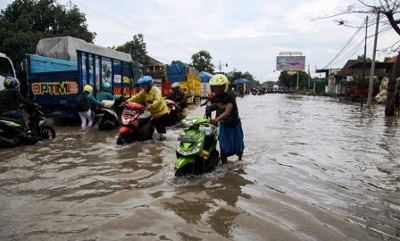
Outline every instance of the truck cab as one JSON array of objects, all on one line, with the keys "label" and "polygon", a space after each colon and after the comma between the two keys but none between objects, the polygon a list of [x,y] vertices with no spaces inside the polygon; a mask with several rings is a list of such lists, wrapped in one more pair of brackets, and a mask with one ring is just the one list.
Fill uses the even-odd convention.
[{"label": "truck cab", "polygon": [[12,62],[10,58],[7,57],[4,53],[0,53],[0,90],[3,90],[4,88],[4,79],[7,77],[16,77],[16,72]]}]

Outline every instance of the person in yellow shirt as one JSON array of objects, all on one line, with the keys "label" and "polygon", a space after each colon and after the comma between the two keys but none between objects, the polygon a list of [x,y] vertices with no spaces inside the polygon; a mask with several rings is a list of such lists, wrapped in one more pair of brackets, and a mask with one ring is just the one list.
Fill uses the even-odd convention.
[{"label": "person in yellow shirt", "polygon": [[156,130],[159,135],[160,140],[166,140],[166,127],[169,122],[168,109],[166,104],[162,96],[161,90],[158,87],[154,86],[154,79],[150,76],[143,76],[138,80],[138,84],[139,84],[142,90],[137,94],[128,99],[127,102],[137,102],[145,104],[145,109],[149,111],[153,117],[153,125],[156,129]]}]

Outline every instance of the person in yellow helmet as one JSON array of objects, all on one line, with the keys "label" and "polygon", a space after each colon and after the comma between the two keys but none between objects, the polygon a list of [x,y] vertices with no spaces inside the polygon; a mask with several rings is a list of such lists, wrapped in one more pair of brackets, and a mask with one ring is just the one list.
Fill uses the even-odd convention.
[{"label": "person in yellow helmet", "polygon": [[83,131],[87,131],[93,124],[93,120],[94,112],[92,112],[92,108],[93,106],[97,106],[102,107],[102,103],[97,100],[93,95],[93,90],[92,86],[88,85],[83,86],[83,92],[77,99],[76,108],[80,117],[81,121],[81,128]]},{"label": "person in yellow helmet", "polygon": [[166,127],[169,122],[168,108],[162,96],[161,90],[155,86],[154,87],[154,82],[152,76],[144,76],[138,80],[138,83],[142,89],[139,93],[133,96],[126,101],[129,102],[135,102],[144,103],[146,107],[145,108],[150,112],[153,117],[153,124],[156,130],[159,135],[160,140],[166,140]]},{"label": "person in yellow helmet", "polygon": [[228,92],[229,85],[229,81],[225,75],[221,74],[215,74],[210,80],[211,91],[216,95],[211,98],[212,106],[206,108],[216,108],[216,115],[215,119],[211,119],[209,122],[214,125],[219,125],[219,139],[221,160],[222,164],[226,164],[229,156],[237,155],[240,161],[241,160],[245,146],[243,140],[244,136],[235,96],[231,93]]}]

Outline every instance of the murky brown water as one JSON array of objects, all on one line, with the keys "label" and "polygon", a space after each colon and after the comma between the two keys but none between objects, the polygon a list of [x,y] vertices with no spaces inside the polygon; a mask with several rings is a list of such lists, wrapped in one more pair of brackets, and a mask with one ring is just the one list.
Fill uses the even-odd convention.
[{"label": "murky brown water", "polygon": [[[217,171],[189,180],[174,180],[175,144],[180,128],[171,128],[167,130],[168,140],[164,142],[150,141],[120,147],[115,145],[117,132],[101,132],[93,130],[83,135],[79,130],[79,124],[66,126],[54,125],[57,132],[57,139],[34,145],[0,150],[1,161],[0,172],[0,240],[237,240],[400,240],[400,116],[385,118],[383,105],[360,111],[359,103],[345,103],[329,98],[306,96],[272,95],[248,96],[238,99],[239,108],[245,134],[245,150],[243,161],[238,162],[235,157],[230,158],[230,164],[218,167]],[[203,109],[192,107],[191,114],[203,114]]]}]

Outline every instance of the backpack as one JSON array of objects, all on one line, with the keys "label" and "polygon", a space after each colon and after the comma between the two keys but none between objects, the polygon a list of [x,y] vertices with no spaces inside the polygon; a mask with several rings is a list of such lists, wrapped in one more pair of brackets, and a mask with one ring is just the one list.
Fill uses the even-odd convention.
[{"label": "backpack", "polygon": [[78,112],[84,112],[89,110],[90,109],[90,105],[89,100],[87,97],[87,94],[83,93],[84,94],[79,95],[76,101],[76,108]]}]

